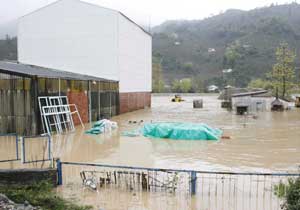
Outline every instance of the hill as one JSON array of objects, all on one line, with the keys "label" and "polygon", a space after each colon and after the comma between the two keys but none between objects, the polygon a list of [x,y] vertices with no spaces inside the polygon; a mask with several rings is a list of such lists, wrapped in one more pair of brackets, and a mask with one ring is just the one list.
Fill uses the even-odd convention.
[{"label": "hill", "polygon": [[5,39],[7,35],[11,37],[13,37],[17,36],[17,20],[14,20],[0,24],[0,39]]},{"label": "hill", "polygon": [[[177,79],[199,77],[207,84],[213,84],[224,85],[224,77],[227,77],[227,81],[236,86],[244,87],[253,79],[265,76],[266,72],[270,71],[275,61],[275,50],[279,43],[284,41],[288,43],[291,49],[295,50],[297,55],[296,62],[296,66],[300,65],[300,5],[295,3],[283,5],[272,5],[269,7],[260,8],[249,11],[235,10],[229,10],[221,14],[201,20],[179,20],[167,21],[160,25],[153,28],[153,56],[160,59],[162,65],[164,78],[165,82],[170,84],[172,80]],[[232,72],[225,75],[222,71],[224,69],[232,69]]]}]

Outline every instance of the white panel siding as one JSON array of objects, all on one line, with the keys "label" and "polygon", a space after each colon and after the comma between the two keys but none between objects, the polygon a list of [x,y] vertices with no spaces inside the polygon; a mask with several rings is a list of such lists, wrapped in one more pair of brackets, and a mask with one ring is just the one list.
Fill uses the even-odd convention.
[{"label": "white panel siding", "polygon": [[76,0],[61,0],[21,18],[19,22],[18,45],[19,62],[29,64],[90,75],[108,79],[120,80],[120,92],[150,92],[152,81],[152,38],[140,28],[121,14],[119,12]]},{"label": "white panel siding", "polygon": [[120,80],[120,92],[151,92],[152,78],[152,62],[151,58],[152,44],[152,40],[151,36],[147,34],[140,28],[125,17],[119,13],[119,58]]},{"label": "white panel siding", "polygon": [[19,62],[62,70],[91,75],[104,78],[119,80],[118,67],[117,31],[118,17],[118,12],[88,4],[77,0],[63,0],[41,9],[21,18],[19,22],[18,43]]}]

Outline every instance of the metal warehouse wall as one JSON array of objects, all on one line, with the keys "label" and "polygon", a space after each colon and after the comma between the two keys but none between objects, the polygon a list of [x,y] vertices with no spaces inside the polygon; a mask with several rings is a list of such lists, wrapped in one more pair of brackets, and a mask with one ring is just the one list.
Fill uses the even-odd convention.
[{"label": "metal warehouse wall", "polygon": [[[117,114],[119,109],[119,97],[118,82],[102,82],[59,79],[45,78],[25,77],[7,74],[5,73],[0,73],[0,133],[17,133],[21,135],[34,135],[42,133],[42,129],[40,113],[38,105],[38,96],[59,96],[57,95],[68,96],[69,104],[76,104],[77,107],[82,119],[85,123],[89,122],[89,117],[93,121],[103,118],[109,118]],[[73,118],[75,124],[79,124],[79,120],[76,115]]]},{"label": "metal warehouse wall", "polygon": [[12,133],[27,134],[36,133],[37,129],[35,114],[34,103],[34,93],[32,85],[32,79],[27,77],[23,77],[1,73],[0,74],[0,133]]}]

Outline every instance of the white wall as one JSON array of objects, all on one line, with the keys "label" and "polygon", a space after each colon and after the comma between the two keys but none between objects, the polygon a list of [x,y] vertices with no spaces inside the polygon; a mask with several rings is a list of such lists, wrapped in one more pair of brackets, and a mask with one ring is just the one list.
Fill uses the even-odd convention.
[{"label": "white wall", "polygon": [[119,57],[120,79],[120,92],[152,92],[152,37],[146,33],[140,28],[125,17],[119,13]]},{"label": "white wall", "polygon": [[73,72],[95,76],[108,79],[120,80],[120,92],[150,92],[152,83],[152,38],[140,28],[121,14],[119,12],[76,0],[61,0],[21,18],[19,22],[18,41],[18,58],[19,62]]},{"label": "white wall", "polygon": [[109,79],[119,80],[118,67],[117,34],[118,12],[88,4],[77,0],[62,0],[39,10],[21,18],[19,22],[18,41],[18,60],[23,63],[31,64],[51,68],[96,76]]}]

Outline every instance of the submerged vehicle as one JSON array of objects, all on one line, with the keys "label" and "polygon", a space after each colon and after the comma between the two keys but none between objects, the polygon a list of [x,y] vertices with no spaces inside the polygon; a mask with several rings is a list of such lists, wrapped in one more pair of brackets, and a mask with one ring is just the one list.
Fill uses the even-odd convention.
[{"label": "submerged vehicle", "polygon": [[171,101],[174,102],[180,102],[184,101],[181,97],[180,95],[175,95],[174,98],[173,97]]}]

